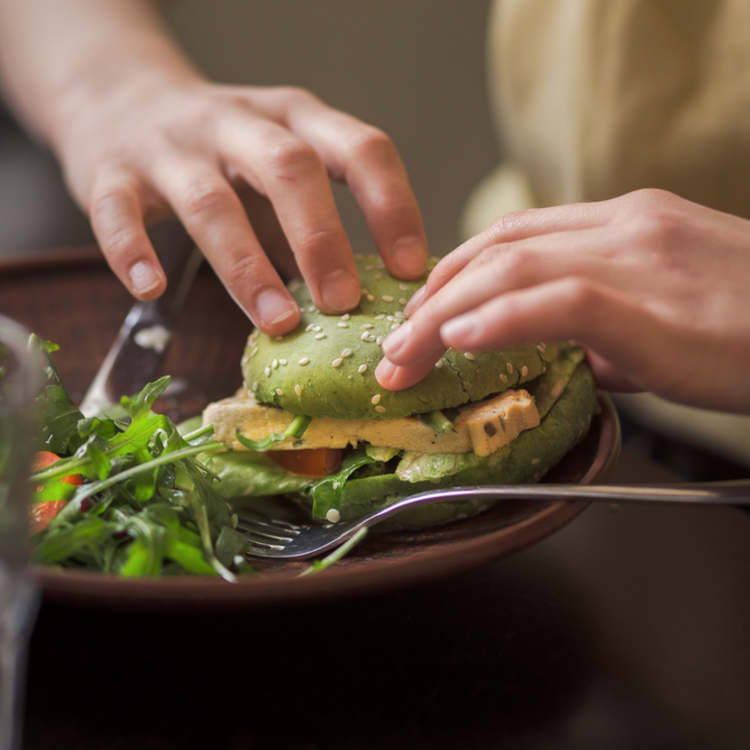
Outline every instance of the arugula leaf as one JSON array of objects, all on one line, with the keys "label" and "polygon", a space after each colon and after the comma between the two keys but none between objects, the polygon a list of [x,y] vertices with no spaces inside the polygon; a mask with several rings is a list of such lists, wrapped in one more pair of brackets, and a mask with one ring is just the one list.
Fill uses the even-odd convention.
[{"label": "arugula leaf", "polygon": [[350,455],[343,460],[339,471],[324,478],[312,485],[306,492],[311,495],[313,502],[312,517],[317,520],[324,520],[330,510],[340,511],[343,493],[343,488],[346,482],[352,474],[362,467],[371,464],[380,463],[375,459],[370,457],[366,452],[362,451]]}]

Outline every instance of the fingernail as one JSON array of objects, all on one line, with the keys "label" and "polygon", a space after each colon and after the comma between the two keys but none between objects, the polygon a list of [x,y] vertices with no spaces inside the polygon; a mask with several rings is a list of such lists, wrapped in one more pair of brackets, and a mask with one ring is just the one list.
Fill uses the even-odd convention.
[{"label": "fingernail", "polygon": [[478,326],[475,316],[465,315],[450,320],[443,324],[440,329],[441,338],[445,344],[450,345],[456,344],[467,345],[471,344],[477,338]]},{"label": "fingernail", "polygon": [[129,276],[133,292],[137,294],[144,294],[152,290],[160,285],[162,280],[161,276],[154,266],[150,263],[145,261],[138,261],[129,269]]},{"label": "fingernail", "polygon": [[330,309],[345,311],[352,309],[360,302],[360,284],[346,269],[337,269],[330,272],[321,280],[320,291],[322,300]]},{"label": "fingernail", "polygon": [[427,267],[428,255],[427,250],[422,242],[413,237],[403,237],[394,244],[393,251],[393,262],[399,272],[410,278],[417,278],[425,273]]},{"label": "fingernail", "polygon": [[393,375],[396,371],[398,369],[396,365],[386,358],[385,358],[380,361],[375,370],[375,377],[378,383],[382,386],[388,388]]},{"label": "fingernail", "polygon": [[393,357],[401,350],[406,343],[411,333],[411,323],[407,321],[386,337],[382,344],[382,350],[387,357]]},{"label": "fingernail", "polygon": [[285,295],[274,289],[266,289],[260,293],[256,299],[256,313],[260,319],[258,322],[267,327],[276,325],[291,317],[299,310]]},{"label": "fingernail", "polygon": [[420,288],[415,293],[410,299],[404,309],[404,313],[408,316],[412,314],[420,305],[426,293],[426,287],[424,286]]}]

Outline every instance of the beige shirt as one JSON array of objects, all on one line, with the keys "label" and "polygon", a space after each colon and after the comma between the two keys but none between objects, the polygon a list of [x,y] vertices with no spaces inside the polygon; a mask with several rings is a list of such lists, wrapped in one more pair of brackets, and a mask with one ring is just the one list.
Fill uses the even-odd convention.
[{"label": "beige shirt", "polygon": [[537,206],[609,198],[640,187],[662,187],[709,206],[750,218],[750,0],[495,0],[490,20],[488,57],[490,95],[505,154],[525,175]]}]

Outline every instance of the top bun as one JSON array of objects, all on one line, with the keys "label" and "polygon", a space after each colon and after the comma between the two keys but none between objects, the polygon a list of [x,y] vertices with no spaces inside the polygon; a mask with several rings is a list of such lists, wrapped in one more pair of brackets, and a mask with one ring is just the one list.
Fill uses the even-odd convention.
[{"label": "top bun", "polygon": [[[242,369],[246,388],[262,403],[273,404],[296,414],[347,419],[371,418],[394,418],[460,406],[470,401],[476,401],[537,377],[546,369],[546,363],[555,359],[557,347],[541,345],[525,345],[492,352],[459,352],[449,349],[423,380],[408,389],[393,392],[382,388],[375,379],[374,371],[383,356],[380,343],[393,329],[406,319],[403,310],[407,302],[426,281],[426,275],[417,281],[402,281],[391,276],[377,255],[356,258],[362,293],[360,305],[347,315],[331,316],[320,313],[313,303],[308,289],[301,280],[292,281],[288,288],[302,310],[301,323],[290,334],[274,337],[255,331],[249,337],[242,361]],[[430,269],[438,262],[431,258]]]}]

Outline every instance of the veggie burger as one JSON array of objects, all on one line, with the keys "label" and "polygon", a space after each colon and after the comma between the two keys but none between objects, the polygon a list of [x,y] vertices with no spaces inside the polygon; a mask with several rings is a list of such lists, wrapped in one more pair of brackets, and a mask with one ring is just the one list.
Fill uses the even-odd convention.
[{"label": "veggie burger", "polygon": [[[209,405],[203,415],[204,423],[214,425],[214,437],[228,448],[213,458],[221,493],[227,497],[287,494],[310,508],[313,518],[332,521],[353,519],[405,496],[433,488],[467,485],[535,482],[585,436],[597,407],[595,386],[582,349],[572,343],[523,345],[498,351],[476,352],[447,351],[420,383],[399,392],[384,390],[373,373],[382,356],[381,345],[386,335],[405,321],[404,306],[425,280],[403,281],[390,276],[377,256],[356,259],[363,292],[360,305],[348,315],[330,316],[318,312],[304,283],[296,279],[288,287],[302,310],[301,324],[291,333],[274,337],[255,331],[249,337],[242,361],[244,386],[235,396]],[[425,525],[476,513],[488,506],[474,499],[405,510],[399,516],[399,525]]]}]

